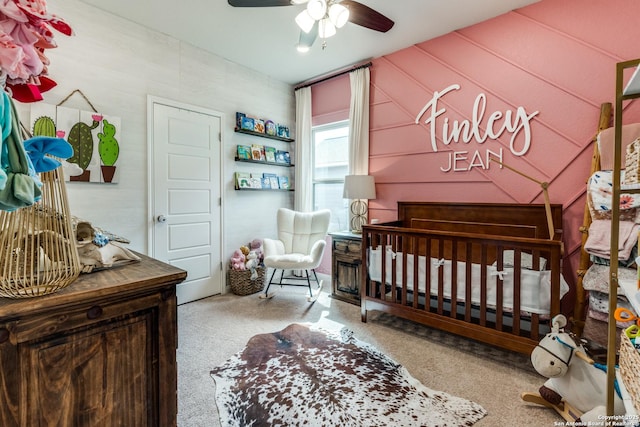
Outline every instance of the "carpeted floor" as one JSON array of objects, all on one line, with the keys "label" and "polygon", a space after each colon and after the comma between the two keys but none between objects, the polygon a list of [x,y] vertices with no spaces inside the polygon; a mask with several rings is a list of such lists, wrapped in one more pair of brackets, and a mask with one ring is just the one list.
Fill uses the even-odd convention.
[{"label": "carpeted floor", "polygon": [[524,426],[551,426],[563,420],[551,410],[522,402],[519,397],[523,391],[536,391],[546,380],[533,371],[527,356],[510,353],[381,313],[370,313],[368,323],[361,323],[359,306],[330,298],[328,281],[325,280],[324,291],[313,305],[307,302],[303,288],[284,287],[270,300],[259,299],[257,295],[241,296],[230,294],[209,298],[179,306],[178,311],[179,346],[177,350],[178,374],[178,427],[215,427],[220,425],[214,396],[215,384],[209,374],[211,369],[222,364],[230,357],[241,350],[253,335],[278,331],[292,323],[317,323],[330,329],[345,326],[352,330],[356,338],[369,343],[407,368],[411,375],[431,389],[442,391],[477,402],[488,411],[488,415],[474,425],[480,427],[511,425]]}]

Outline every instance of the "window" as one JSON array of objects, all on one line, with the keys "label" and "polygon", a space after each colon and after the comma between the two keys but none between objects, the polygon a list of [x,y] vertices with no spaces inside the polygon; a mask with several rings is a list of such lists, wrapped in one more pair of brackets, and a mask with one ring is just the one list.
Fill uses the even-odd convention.
[{"label": "window", "polygon": [[349,124],[348,120],[320,126],[312,128],[313,152],[313,199],[314,209],[330,209],[332,214],[329,231],[349,230],[348,207],[348,200],[343,199],[344,176],[348,174],[349,166],[349,155],[348,144]]}]

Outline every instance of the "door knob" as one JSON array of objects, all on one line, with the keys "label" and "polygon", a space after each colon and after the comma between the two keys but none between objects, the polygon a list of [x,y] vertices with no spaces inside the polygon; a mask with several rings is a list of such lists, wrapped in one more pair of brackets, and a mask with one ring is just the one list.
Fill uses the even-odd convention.
[{"label": "door knob", "polygon": [[156,219],[158,223],[163,223],[167,221],[167,218],[163,215],[158,215]]}]

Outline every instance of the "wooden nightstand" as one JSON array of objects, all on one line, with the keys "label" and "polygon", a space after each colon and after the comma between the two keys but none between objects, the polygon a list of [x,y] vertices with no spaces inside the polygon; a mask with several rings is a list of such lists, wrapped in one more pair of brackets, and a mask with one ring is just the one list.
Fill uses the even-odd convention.
[{"label": "wooden nightstand", "polygon": [[347,231],[329,233],[332,238],[332,297],[344,301],[359,305],[360,303],[360,267],[362,262],[361,245],[361,235],[352,233]]}]

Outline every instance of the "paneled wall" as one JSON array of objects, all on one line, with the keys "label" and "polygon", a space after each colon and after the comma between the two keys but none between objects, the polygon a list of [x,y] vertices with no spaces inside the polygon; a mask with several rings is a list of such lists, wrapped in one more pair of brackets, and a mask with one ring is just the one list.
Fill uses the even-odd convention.
[{"label": "paneled wall", "polygon": [[[487,151],[502,152],[502,161],[539,181],[549,182],[550,201],[564,206],[564,238],[567,257],[564,272],[567,281],[574,283],[581,236],[579,232],[585,203],[585,188],[593,151],[592,138],[596,130],[601,103],[615,101],[615,66],[617,62],[638,57],[640,3],[635,0],[543,0],[532,5],[484,22],[407,48],[374,60],[372,70],[370,172],[376,179],[378,198],[370,203],[370,218],[389,220],[396,218],[396,202],[400,200],[543,203],[540,185],[486,160]],[[524,155],[515,155],[510,148],[512,134],[516,134],[514,152],[522,151],[525,142],[524,127],[515,132],[504,131],[499,138],[480,141],[489,128],[498,133],[507,113],[516,116],[519,107],[530,117],[530,147]],[[474,113],[478,121],[477,134],[468,141],[445,143],[455,121],[469,120],[472,128]],[[640,121],[640,104],[628,106],[625,121]],[[442,95],[435,108],[428,105],[433,96],[455,84],[461,87]],[[455,163],[457,171],[447,170],[453,154],[460,160]],[[493,126],[488,125],[494,112],[503,113]],[[426,122],[432,111],[440,111],[434,121]],[[449,127],[443,139],[446,119]],[[426,114],[419,114],[426,105]]]},{"label": "paneled wall", "polygon": [[[47,52],[50,59],[49,74],[59,85],[44,95],[44,103],[58,104],[75,89],[80,89],[101,113],[122,117],[120,144],[120,182],[114,185],[75,183],[67,185],[72,213],[130,239],[132,249],[146,253],[148,233],[152,223],[147,207],[148,191],[147,166],[146,103],[148,94],[214,110],[226,115],[223,129],[224,215],[225,248],[223,256],[226,260],[234,249],[254,238],[275,237],[275,212],[280,206],[293,207],[292,195],[284,192],[234,192],[233,173],[237,168],[234,158],[236,144],[255,142],[246,136],[234,133],[235,112],[240,111],[294,126],[295,108],[292,87],[162,34],[109,14],[76,0],[56,0],[48,4],[48,9],[70,23],[76,34],[72,37],[55,34],[59,47]],[[75,95],[63,105],[75,108],[91,110],[81,96]],[[243,170],[250,172],[264,172],[259,168],[243,163]],[[21,114],[28,118],[29,105],[20,105]]]}]

